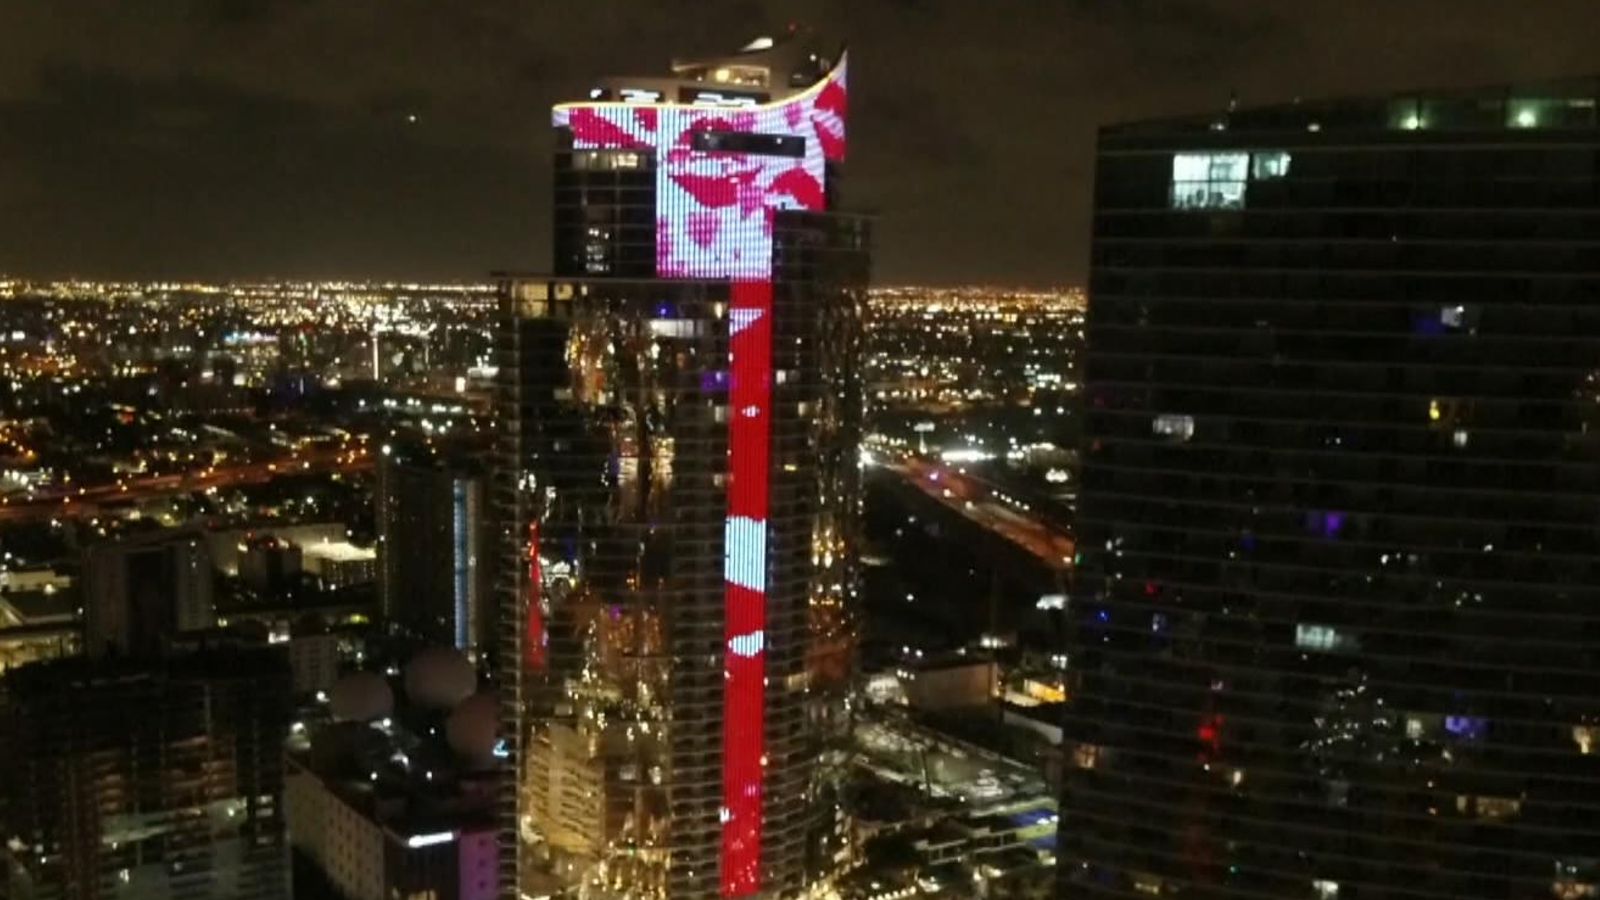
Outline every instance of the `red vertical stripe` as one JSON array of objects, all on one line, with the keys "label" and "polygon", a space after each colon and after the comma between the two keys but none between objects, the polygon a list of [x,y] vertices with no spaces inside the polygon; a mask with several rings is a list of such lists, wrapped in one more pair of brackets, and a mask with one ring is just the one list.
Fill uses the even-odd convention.
[{"label": "red vertical stripe", "polygon": [[[762,826],[765,680],[764,637],[753,653],[733,652],[735,638],[751,643],[751,635],[764,635],[766,613],[765,572],[762,568],[759,588],[728,581],[725,586],[725,670],[721,892],[724,897],[744,897],[759,891]],[[768,491],[772,349],[771,320],[773,288],[771,281],[737,281],[731,284],[730,316],[729,465],[727,506],[729,518],[765,523],[768,512]],[[750,548],[729,547],[728,553],[750,552]]]}]

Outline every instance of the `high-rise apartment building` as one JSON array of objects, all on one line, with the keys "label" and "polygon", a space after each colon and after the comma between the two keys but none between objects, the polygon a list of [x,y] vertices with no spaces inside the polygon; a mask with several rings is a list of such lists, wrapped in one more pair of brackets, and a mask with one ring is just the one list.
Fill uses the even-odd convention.
[{"label": "high-rise apartment building", "polygon": [[446,644],[474,654],[489,643],[486,625],[490,606],[489,559],[485,544],[490,534],[485,499],[486,477],[474,467],[429,457],[410,457],[405,450],[391,450],[379,458],[376,496],[381,607],[385,617],[430,642]]},{"label": "high-rise apartment building", "polygon": [[1600,83],[1596,80],[1293,105],[1107,128],[1100,133],[1089,315],[1078,588],[1070,600],[1072,689],[1060,850],[1062,897],[1307,898],[1572,898],[1600,896],[1594,820],[1600,804],[1600,427]]},{"label": "high-rise apartment building", "polygon": [[81,586],[84,610],[84,652],[92,657],[113,654],[142,656],[159,653],[179,633],[206,629],[214,625],[214,573],[205,536],[197,531],[162,531],[96,544],[84,550]]},{"label": "high-rise apartment building", "polygon": [[853,650],[854,532],[858,511],[861,322],[868,263],[866,222],[835,211],[845,137],[845,61],[842,49],[794,35],[756,41],[732,56],[676,64],[668,77],[609,79],[584,101],[556,106],[554,275],[505,278],[497,402],[503,437],[497,497],[508,543],[501,587],[500,671],[511,781],[506,804],[507,886],[533,897],[566,886],[629,897],[789,897],[818,885],[842,855],[843,821],[835,800]]},{"label": "high-rise apartment building", "polygon": [[18,900],[93,900],[97,898],[187,898],[269,900],[289,897],[288,849],[283,814],[283,743],[289,732],[289,669],[281,648],[203,650],[162,660],[68,659],[37,663],[6,672],[0,684],[0,894]]}]

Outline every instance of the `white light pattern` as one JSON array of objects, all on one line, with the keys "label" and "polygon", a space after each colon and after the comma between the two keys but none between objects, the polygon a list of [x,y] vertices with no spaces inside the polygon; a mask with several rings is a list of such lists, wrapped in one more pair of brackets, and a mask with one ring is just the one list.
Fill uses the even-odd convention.
[{"label": "white light pattern", "polygon": [[756,322],[762,316],[762,309],[737,308],[729,311],[729,325],[731,334],[737,334]]},{"label": "white light pattern", "polygon": [[758,655],[764,648],[764,632],[759,630],[735,637],[728,641],[728,647],[731,652],[738,656],[749,658]]},{"label": "white light pattern", "polygon": [[767,527],[765,521],[756,521],[746,517],[732,516],[725,521],[725,580],[759,593],[765,589]]}]

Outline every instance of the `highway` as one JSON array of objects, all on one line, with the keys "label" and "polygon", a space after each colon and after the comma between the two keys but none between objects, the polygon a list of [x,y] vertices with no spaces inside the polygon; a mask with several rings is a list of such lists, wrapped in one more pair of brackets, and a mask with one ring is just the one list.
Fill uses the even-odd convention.
[{"label": "highway", "polygon": [[144,502],[167,495],[266,483],[278,477],[303,474],[355,473],[372,468],[372,458],[367,448],[340,448],[299,451],[279,460],[210,467],[189,472],[125,478],[117,483],[81,487],[59,486],[27,496],[15,495],[0,498],[0,524],[51,518],[77,518],[100,515],[106,505]]},{"label": "highway", "polygon": [[962,472],[958,467],[913,456],[907,456],[897,461],[883,463],[927,495],[979,525],[1002,536],[1026,550],[1053,571],[1064,571],[1071,567],[1075,552],[1075,540],[1066,530],[1032,513],[996,486],[978,477]]}]

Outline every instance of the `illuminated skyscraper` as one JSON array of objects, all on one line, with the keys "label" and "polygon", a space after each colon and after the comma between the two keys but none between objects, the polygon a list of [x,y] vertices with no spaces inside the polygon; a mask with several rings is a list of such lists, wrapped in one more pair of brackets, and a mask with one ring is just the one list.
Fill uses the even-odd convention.
[{"label": "illuminated skyscraper", "polygon": [[1600,236],[1600,84],[1591,80],[1293,105],[1109,128],[1100,133],[1085,391],[1086,418],[1078,545],[1086,553],[1069,611],[1076,640],[1060,850],[1063,897],[1303,898],[1317,900],[1600,896],[1594,820],[1600,805],[1600,644],[1600,282],[1594,259]]},{"label": "illuminated skyscraper", "polygon": [[513,791],[507,797],[508,880],[530,895],[577,883],[618,896],[799,896],[838,862],[844,823],[834,800],[845,721],[844,691],[853,656],[854,532],[859,507],[860,343],[868,260],[865,222],[834,211],[846,136],[844,51],[793,35],[756,41],[732,57],[674,65],[671,77],[608,80],[583,101],[556,107],[554,275],[506,278],[499,349],[502,452],[496,498],[509,531],[502,597],[500,664]]}]

